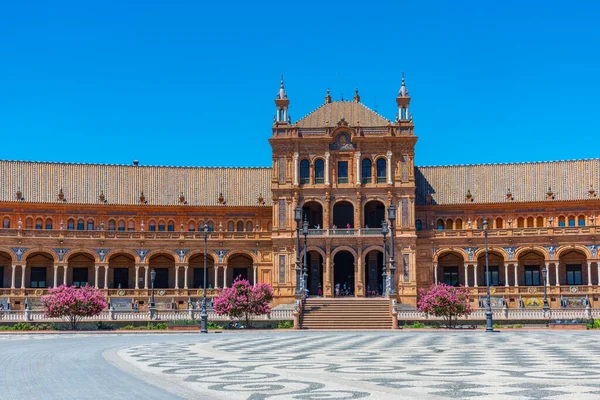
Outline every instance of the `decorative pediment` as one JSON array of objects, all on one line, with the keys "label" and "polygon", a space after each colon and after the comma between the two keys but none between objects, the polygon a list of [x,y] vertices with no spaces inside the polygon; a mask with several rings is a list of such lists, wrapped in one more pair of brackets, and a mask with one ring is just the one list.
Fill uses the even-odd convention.
[{"label": "decorative pediment", "polygon": [[346,132],[340,132],[336,137],[335,141],[329,145],[330,150],[356,150],[356,144],[351,141],[350,135]]}]

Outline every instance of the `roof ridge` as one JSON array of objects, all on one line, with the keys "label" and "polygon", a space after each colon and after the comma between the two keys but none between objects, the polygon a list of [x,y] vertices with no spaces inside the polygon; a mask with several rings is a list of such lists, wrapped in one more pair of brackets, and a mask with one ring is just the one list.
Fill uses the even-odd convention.
[{"label": "roof ridge", "polygon": [[52,161],[41,161],[19,160],[0,159],[0,162],[15,163],[42,164],[65,165],[76,165],[99,166],[129,167],[134,168],[164,168],[187,169],[273,169],[269,166],[199,166],[187,166],[165,165],[133,165],[129,164],[107,163],[76,162]]}]

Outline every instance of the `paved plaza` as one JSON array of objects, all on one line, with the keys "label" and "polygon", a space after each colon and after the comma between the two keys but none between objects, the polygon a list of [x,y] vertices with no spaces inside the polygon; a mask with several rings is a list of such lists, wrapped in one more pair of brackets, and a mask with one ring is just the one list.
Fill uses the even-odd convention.
[{"label": "paved plaza", "polygon": [[0,335],[0,399],[303,399],[507,399],[600,399],[600,380],[598,334],[592,331],[507,331],[491,334],[480,331],[386,331],[382,332],[269,332],[190,334],[40,334]]}]

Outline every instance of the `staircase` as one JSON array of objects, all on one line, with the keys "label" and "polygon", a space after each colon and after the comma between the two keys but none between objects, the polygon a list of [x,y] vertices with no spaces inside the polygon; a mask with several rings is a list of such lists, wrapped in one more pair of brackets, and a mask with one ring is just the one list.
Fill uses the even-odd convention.
[{"label": "staircase", "polygon": [[304,329],[334,329],[341,330],[364,329],[392,329],[392,318],[390,314],[390,300],[383,298],[310,298],[305,301],[304,310],[301,321],[301,327]]}]

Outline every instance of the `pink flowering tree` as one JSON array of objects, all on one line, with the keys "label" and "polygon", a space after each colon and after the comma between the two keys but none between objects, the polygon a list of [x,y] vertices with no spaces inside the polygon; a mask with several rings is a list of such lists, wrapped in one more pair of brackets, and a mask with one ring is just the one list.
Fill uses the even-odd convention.
[{"label": "pink flowering tree", "polygon": [[215,312],[220,315],[226,315],[231,318],[244,319],[248,328],[250,321],[249,317],[252,315],[261,315],[268,314],[272,311],[269,305],[273,298],[273,292],[270,284],[261,283],[254,286],[250,285],[248,280],[237,277],[231,287],[221,289],[214,300],[213,307]]},{"label": "pink flowering tree", "polygon": [[51,288],[47,296],[42,297],[42,302],[45,308],[45,317],[50,318],[61,318],[71,323],[71,327],[74,331],[83,317],[88,317],[97,315],[107,307],[107,301],[103,294],[100,290],[88,285],[78,288],[71,286],[62,285],[55,288]]},{"label": "pink flowering tree", "polygon": [[472,311],[469,300],[469,293],[467,288],[461,286],[455,287],[441,283],[437,285],[433,285],[426,291],[423,289],[419,289],[419,300],[417,305],[418,311],[439,317],[444,317],[447,328],[455,328],[458,317],[469,315]]}]

